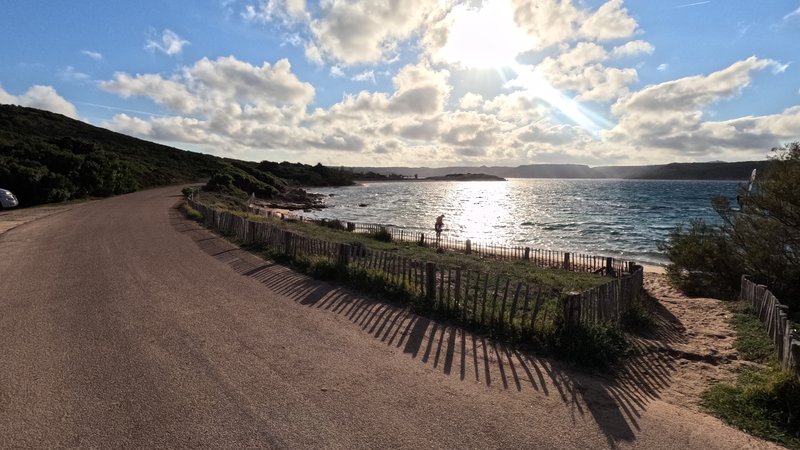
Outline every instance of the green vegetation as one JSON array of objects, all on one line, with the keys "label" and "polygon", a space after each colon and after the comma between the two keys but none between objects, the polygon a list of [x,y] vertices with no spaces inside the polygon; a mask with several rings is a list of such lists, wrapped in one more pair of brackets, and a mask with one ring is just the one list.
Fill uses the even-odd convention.
[{"label": "green vegetation", "polygon": [[[290,256],[283,253],[283,248],[272,248],[262,244],[238,243],[243,247],[316,278],[341,283],[391,302],[407,307],[420,314],[436,316],[444,320],[458,320],[463,325],[507,342],[531,346],[539,353],[549,353],[582,366],[609,370],[627,353],[630,346],[624,331],[609,325],[592,325],[568,326],[562,320],[561,296],[568,291],[582,291],[606,283],[609,279],[599,275],[538,268],[525,261],[499,260],[488,260],[476,255],[443,250],[413,242],[393,240],[386,231],[370,234],[346,232],[344,224],[338,221],[328,221],[321,225],[298,221],[274,219],[248,214],[235,205],[228,211],[255,221],[262,221],[299,235],[334,243],[342,243],[406,258],[410,260],[434,262],[438,267],[460,267],[472,272],[491,273],[490,277],[462,279],[463,286],[471,293],[495,290],[493,284],[497,275],[513,283],[520,281],[543,287],[541,305],[533,334],[528,323],[521,323],[519,314],[512,321],[508,310],[503,317],[504,327],[489,326],[482,316],[499,318],[502,310],[497,300],[490,295],[485,302],[472,299],[455,309],[454,305],[432,304],[426,300],[420,286],[390,275],[381,270],[375,270],[352,264],[341,268],[333,258],[304,255]],[[202,192],[196,199],[221,210],[224,205],[239,202],[219,193]],[[626,324],[648,321],[649,310],[643,307],[626,320]]]},{"label": "green vegetation", "polygon": [[717,384],[703,394],[702,405],[727,423],[743,430],[755,436],[774,441],[791,448],[800,449],[800,380],[795,375],[780,369],[776,362],[764,368],[750,368],[742,371],[734,384]]},{"label": "green vegetation", "polygon": [[195,221],[201,221],[203,218],[202,214],[195,209],[190,206],[186,203],[181,203],[178,207],[178,209],[187,219]]},{"label": "green vegetation", "polygon": [[726,198],[714,199],[714,207],[724,223],[719,227],[700,221],[692,221],[687,229],[680,227],[672,232],[668,241],[660,245],[672,262],[666,272],[675,285],[690,293],[710,295],[730,295],[738,289],[741,274],[749,274],[754,282],[765,285],[796,314],[800,311],[800,191],[797,181],[800,177],[800,141],[775,150],[775,155],[767,169],[757,177],[750,190],[743,186],[739,190],[739,208],[732,207]]},{"label": "green vegetation", "polygon": [[339,169],[330,169],[319,164],[315,166],[300,164],[242,161],[186,151],[134,138],[97,127],[50,112],[11,105],[0,105],[0,178],[3,187],[15,193],[23,207],[39,204],[91,197],[105,197],[163,185],[208,181],[208,188],[233,195],[248,196],[253,193],[262,198],[269,199],[290,194],[301,199],[300,190],[290,188],[299,184],[320,185],[352,184],[353,174]]},{"label": "green vegetation", "polygon": [[[767,168],[758,174],[752,186],[740,186],[737,198],[738,208],[732,207],[726,198],[715,198],[712,204],[722,220],[721,227],[697,220],[690,222],[687,228],[679,227],[671,233],[669,241],[660,245],[671,261],[666,273],[673,284],[688,293],[732,298],[738,290],[741,274],[749,274],[753,281],[767,286],[784,303],[790,306],[790,313],[796,317],[800,311],[800,190],[796,181],[800,178],[800,143],[796,142],[774,150],[775,154]],[[800,379],[796,374],[782,370],[775,356],[775,350],[764,329],[747,304],[738,303],[731,308],[734,314],[731,324],[738,334],[734,344],[742,357],[760,364],[742,371],[735,383],[716,385],[703,394],[703,405],[711,412],[731,424],[757,436],[776,441],[791,447],[800,448]]]},{"label": "green vegetation", "polygon": [[800,449],[800,379],[793,373],[782,370],[775,356],[775,350],[761,323],[755,316],[750,305],[743,302],[737,302],[730,305],[733,316],[731,324],[737,335],[734,345],[742,358],[758,364],[742,370],[735,382],[730,384],[725,383],[713,386],[702,395],[702,405],[710,412],[729,424],[756,436],[777,442],[788,447]]},{"label": "green vegetation", "polygon": [[772,363],[775,359],[775,349],[772,342],[765,331],[763,325],[753,311],[752,306],[744,302],[738,301],[729,306],[733,316],[730,323],[736,334],[736,338],[734,345],[741,357],[747,360],[759,363]]},{"label": "green vegetation", "polygon": [[245,216],[252,220],[265,221],[303,236],[310,237],[335,243],[342,243],[362,246],[370,250],[386,252],[406,258],[432,262],[444,267],[459,267],[473,271],[490,272],[521,281],[549,286],[562,292],[573,291],[583,291],[606,283],[609,279],[597,274],[565,271],[540,268],[521,260],[502,260],[486,259],[476,254],[469,255],[451,251],[436,252],[434,247],[421,246],[417,243],[405,241],[393,241],[379,233],[377,240],[375,235],[342,231],[341,221],[337,227],[332,220],[326,226],[320,226],[312,223],[274,219],[258,216],[245,214],[237,200],[217,193],[202,192],[196,199],[213,208],[228,211]]}]

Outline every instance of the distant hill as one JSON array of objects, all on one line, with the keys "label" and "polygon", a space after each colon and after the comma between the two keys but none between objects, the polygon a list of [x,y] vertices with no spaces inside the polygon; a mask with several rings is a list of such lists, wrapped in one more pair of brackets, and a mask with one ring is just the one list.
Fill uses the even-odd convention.
[{"label": "distant hill", "polygon": [[23,206],[95,196],[106,196],[125,193],[149,187],[189,182],[205,182],[211,179],[214,186],[236,193],[253,193],[262,198],[274,198],[289,190],[292,185],[352,185],[353,174],[339,169],[291,163],[253,162],[218,157],[179,149],[142,140],[101,128],[57,114],[41,110],[10,105],[0,105],[0,186],[14,192]]},{"label": "distant hill", "polygon": [[764,161],[688,163],[675,163],[660,165],[638,166],[607,166],[591,167],[587,165],[567,164],[544,164],[524,165],[515,167],[491,166],[468,167],[460,166],[437,168],[415,167],[358,167],[350,169],[356,172],[369,171],[385,175],[394,174],[410,177],[428,178],[446,175],[452,173],[477,172],[508,178],[555,178],[578,179],[605,179],[609,178],[630,179],[695,180],[747,180],[753,169],[763,170],[769,165],[769,161]]},{"label": "distant hill", "polygon": [[423,179],[429,181],[507,181],[503,178],[498,176],[479,173],[459,173],[455,174],[449,174],[442,176],[436,176]]}]

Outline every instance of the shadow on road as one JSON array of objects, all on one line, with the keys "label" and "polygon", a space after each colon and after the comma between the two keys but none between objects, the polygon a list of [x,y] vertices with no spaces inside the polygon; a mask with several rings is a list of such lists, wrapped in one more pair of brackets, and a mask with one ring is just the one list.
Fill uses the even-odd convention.
[{"label": "shadow on road", "polygon": [[659,393],[669,386],[675,363],[673,354],[666,350],[672,344],[685,342],[681,332],[683,328],[678,320],[656,302],[652,302],[659,327],[649,335],[642,337],[634,342],[635,351],[629,362],[612,376],[587,374],[561,366],[556,362],[535,356],[448,323],[439,322],[414,314],[401,307],[381,302],[358,293],[296,273],[283,266],[259,258],[214,235],[196,223],[185,220],[177,211],[171,211],[171,223],[176,230],[188,234],[205,253],[228,265],[238,273],[261,282],[267,289],[291,299],[302,306],[328,311],[346,318],[373,338],[402,350],[412,358],[449,376],[456,376],[465,381],[482,383],[493,388],[522,392],[529,390],[545,396],[556,395],[579,416],[589,413],[602,429],[610,445],[634,441],[640,417],[649,402],[659,398]]}]

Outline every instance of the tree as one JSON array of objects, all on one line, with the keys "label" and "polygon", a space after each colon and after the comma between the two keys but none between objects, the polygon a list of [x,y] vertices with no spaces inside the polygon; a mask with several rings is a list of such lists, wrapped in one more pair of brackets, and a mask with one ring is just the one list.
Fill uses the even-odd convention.
[{"label": "tree", "polygon": [[672,262],[667,271],[669,277],[682,289],[697,293],[735,292],[740,275],[744,273],[750,275],[754,281],[767,285],[777,297],[787,304],[795,303],[793,310],[797,312],[800,307],[800,142],[794,142],[772,150],[774,154],[767,169],[757,177],[751,186],[741,185],[738,190],[739,208],[734,208],[726,198],[714,198],[713,205],[722,220],[720,227],[693,220],[688,229],[680,227],[671,233],[669,241],[661,245]]}]

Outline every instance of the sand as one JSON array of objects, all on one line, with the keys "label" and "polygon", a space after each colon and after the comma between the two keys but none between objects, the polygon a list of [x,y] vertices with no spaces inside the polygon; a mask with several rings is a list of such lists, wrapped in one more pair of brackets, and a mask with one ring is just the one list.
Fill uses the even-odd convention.
[{"label": "sand", "polygon": [[732,381],[741,366],[754,364],[740,359],[733,345],[736,335],[728,323],[732,315],[724,301],[718,299],[686,296],[669,285],[664,273],[645,272],[644,288],[650,297],[658,326],[651,335],[637,339],[635,344],[638,351],[630,366],[657,367],[661,369],[665,384],[659,393],[661,400],[677,405],[699,410],[700,394],[714,384]]}]

